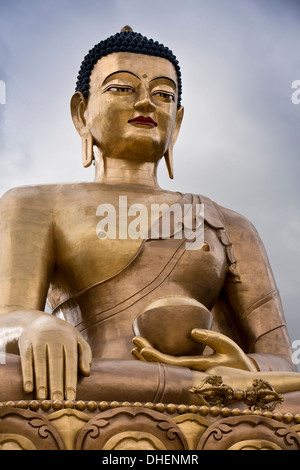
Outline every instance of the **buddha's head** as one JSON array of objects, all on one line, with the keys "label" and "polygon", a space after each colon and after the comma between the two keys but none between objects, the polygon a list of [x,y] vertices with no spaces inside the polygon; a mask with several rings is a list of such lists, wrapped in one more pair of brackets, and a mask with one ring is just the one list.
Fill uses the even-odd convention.
[{"label": "buddha's head", "polygon": [[83,166],[87,167],[93,162],[93,149],[95,145],[102,157],[155,163],[165,156],[170,177],[173,178],[172,161],[172,150],[178,135],[183,115],[183,109],[181,105],[181,95],[182,89],[180,68],[175,56],[168,48],[125,27],[121,32],[97,44],[83,60],[79,74],[75,93],[71,101],[71,109],[73,121],[82,139]]}]

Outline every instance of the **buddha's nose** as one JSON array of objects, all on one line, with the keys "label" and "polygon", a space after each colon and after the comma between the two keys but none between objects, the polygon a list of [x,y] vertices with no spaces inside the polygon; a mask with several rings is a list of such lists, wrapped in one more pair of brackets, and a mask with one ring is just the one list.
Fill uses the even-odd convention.
[{"label": "buddha's nose", "polygon": [[151,98],[146,92],[142,94],[144,96],[140,96],[138,100],[134,105],[135,110],[139,111],[148,112],[153,112],[156,110],[156,106],[155,105],[151,99]]}]

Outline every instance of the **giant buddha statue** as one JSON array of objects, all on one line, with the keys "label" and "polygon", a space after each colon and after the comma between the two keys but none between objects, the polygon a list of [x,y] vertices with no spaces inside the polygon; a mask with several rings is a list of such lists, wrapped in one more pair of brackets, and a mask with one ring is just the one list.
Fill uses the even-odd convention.
[{"label": "giant buddha statue", "polygon": [[[279,294],[262,241],[253,225],[243,216],[218,204],[201,194],[184,194],[162,189],[157,183],[157,166],[163,158],[173,179],[173,150],[183,118],[181,73],[178,61],[168,48],[125,27],[122,31],[101,42],[91,49],[82,62],[75,92],[71,100],[71,111],[74,124],[81,138],[83,166],[95,165],[95,180],[91,182],[29,186],[11,189],[2,198],[0,204],[0,327],[1,349],[5,354],[5,364],[0,365],[0,401],[28,399],[49,400],[121,400],[145,402],[195,403],[197,396],[189,391],[208,378],[219,374],[230,387],[246,388],[253,379],[269,380],[278,393],[285,394],[292,408],[299,399],[300,378],[291,359],[291,346]],[[168,219],[167,237],[161,225]],[[178,220],[174,207],[182,211]],[[47,301],[52,314],[44,310]],[[134,235],[129,234],[129,221]]]}]

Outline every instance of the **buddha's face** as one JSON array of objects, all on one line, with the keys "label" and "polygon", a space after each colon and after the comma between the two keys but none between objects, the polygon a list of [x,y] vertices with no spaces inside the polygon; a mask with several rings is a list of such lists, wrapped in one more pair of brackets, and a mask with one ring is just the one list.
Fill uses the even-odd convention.
[{"label": "buddha's face", "polygon": [[175,129],[179,120],[177,106],[177,92],[178,88],[176,71],[172,63],[165,59],[151,56],[123,52],[111,54],[100,59],[95,66],[92,72],[90,82],[90,91],[84,114],[84,121],[96,144],[104,157],[128,159],[146,161],[157,161],[161,158],[172,143]]}]

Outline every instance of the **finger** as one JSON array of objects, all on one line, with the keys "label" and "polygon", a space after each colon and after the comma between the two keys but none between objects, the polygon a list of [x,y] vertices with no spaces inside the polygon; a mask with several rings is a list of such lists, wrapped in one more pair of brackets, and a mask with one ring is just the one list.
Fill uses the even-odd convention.
[{"label": "finger", "polygon": [[140,355],[148,362],[157,362],[179,367],[185,367],[202,372],[206,371],[207,368],[215,366],[222,362],[222,356],[215,354],[208,356],[173,356],[165,354],[153,348],[149,348],[145,347],[140,351]]},{"label": "finger", "polygon": [[75,341],[71,348],[70,344],[68,348],[65,346],[63,347],[65,363],[65,369],[64,367],[65,373],[65,399],[68,400],[72,400],[72,401],[76,399],[76,394],[78,371],[78,357],[76,343]]},{"label": "finger", "polygon": [[64,379],[63,381],[64,373],[64,357],[63,346],[60,344],[52,344],[47,346],[48,364],[49,384],[50,396],[52,400],[62,400],[64,397]]},{"label": "finger", "polygon": [[205,371],[209,367],[216,365],[217,361],[216,362],[217,355],[205,356],[173,356],[162,353],[152,348],[144,348],[140,353],[145,357],[148,362],[158,362],[176,366],[185,367],[195,370],[201,371]]},{"label": "finger", "polygon": [[139,349],[148,348],[152,348],[152,346],[150,342],[145,338],[140,336],[137,336],[133,338],[133,342]]},{"label": "finger", "polygon": [[228,337],[215,331],[199,329],[192,329],[191,336],[196,340],[211,347],[215,352],[222,354],[227,354],[234,351],[239,352],[241,351],[240,347],[232,340]]},{"label": "finger", "polygon": [[205,330],[195,329],[192,332],[192,337],[198,341],[208,345],[216,352],[207,358],[211,359],[207,367],[212,367],[219,364],[225,366],[233,367],[244,370],[255,371],[256,367],[252,361],[238,345],[233,340],[226,336],[217,332]]},{"label": "finger", "polygon": [[177,360],[178,358],[162,353],[159,351],[151,347],[144,347],[140,352],[141,355],[149,362],[157,362],[175,365],[176,363],[177,365]]},{"label": "finger", "polygon": [[32,344],[28,342],[19,345],[20,350],[21,362],[23,381],[23,386],[25,393],[32,393],[34,388],[33,362]]},{"label": "finger", "polygon": [[33,349],[33,361],[34,365],[35,385],[36,390],[37,398],[41,400],[46,399],[48,395],[47,364],[47,354],[46,345],[42,345],[41,347]]},{"label": "finger", "polygon": [[84,339],[85,338],[80,338],[78,341],[78,349],[79,369],[81,373],[85,376],[89,376],[90,374],[92,359],[92,353],[91,349],[89,345]]},{"label": "finger", "polygon": [[141,361],[146,362],[146,359],[141,355],[139,349],[137,348],[133,348],[131,352],[135,358]]}]

